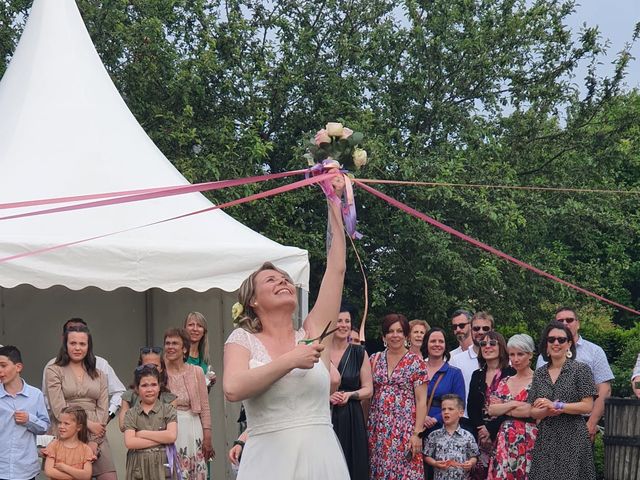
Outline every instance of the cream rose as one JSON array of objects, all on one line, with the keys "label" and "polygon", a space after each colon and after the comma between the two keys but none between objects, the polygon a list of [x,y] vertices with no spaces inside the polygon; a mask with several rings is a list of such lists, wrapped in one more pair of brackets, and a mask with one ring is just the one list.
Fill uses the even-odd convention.
[{"label": "cream rose", "polygon": [[232,318],[234,321],[239,319],[242,314],[244,313],[244,309],[243,305],[238,302],[236,302],[232,307]]},{"label": "cream rose", "polygon": [[326,132],[327,132],[329,136],[336,137],[340,137],[344,134],[344,129],[343,124],[334,122],[330,122],[326,124]]},{"label": "cream rose", "polygon": [[363,166],[367,163],[367,152],[364,150],[358,148],[354,150],[353,155],[353,160],[356,167],[359,168]]},{"label": "cream rose", "polygon": [[341,136],[342,139],[346,139],[350,137],[354,132],[350,129],[346,127],[344,127],[343,130],[343,132]]}]

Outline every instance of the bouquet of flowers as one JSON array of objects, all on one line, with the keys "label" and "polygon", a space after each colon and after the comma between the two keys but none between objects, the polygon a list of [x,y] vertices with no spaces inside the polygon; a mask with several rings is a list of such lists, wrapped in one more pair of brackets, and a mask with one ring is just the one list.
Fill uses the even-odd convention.
[{"label": "bouquet of flowers", "polygon": [[320,130],[312,137],[308,141],[307,147],[308,151],[304,156],[307,160],[310,166],[320,163],[328,159],[336,160],[342,167],[348,170],[356,170],[363,166],[367,163],[367,152],[359,146],[363,139],[363,134],[344,127],[342,123],[329,122],[325,128]]}]

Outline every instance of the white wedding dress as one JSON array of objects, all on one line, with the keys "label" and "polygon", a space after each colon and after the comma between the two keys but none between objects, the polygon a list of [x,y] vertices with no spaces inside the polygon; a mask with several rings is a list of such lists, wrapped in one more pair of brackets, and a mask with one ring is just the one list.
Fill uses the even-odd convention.
[{"label": "white wedding dress", "polygon": [[[244,401],[248,427],[248,439],[243,450],[237,480],[349,480],[349,474],[343,452],[332,427],[329,404],[330,379],[328,370],[322,362],[318,362],[311,370],[295,369],[277,381],[264,393]],[[266,349],[257,337],[239,327],[231,333],[226,343],[238,344],[251,351],[250,368],[256,368],[271,361]],[[296,331],[296,343],[305,337],[304,329]]]}]

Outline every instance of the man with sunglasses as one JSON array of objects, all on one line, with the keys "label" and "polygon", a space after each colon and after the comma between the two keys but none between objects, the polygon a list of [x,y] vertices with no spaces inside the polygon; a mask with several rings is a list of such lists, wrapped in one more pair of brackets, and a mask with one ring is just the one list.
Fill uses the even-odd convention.
[{"label": "man with sunglasses", "polygon": [[[479,368],[477,357],[478,357],[480,343],[488,332],[494,330],[494,317],[487,312],[482,311],[476,313],[472,316],[470,324],[471,328],[471,336],[473,345],[465,351],[462,351],[451,358],[449,364],[462,370],[465,386],[466,395],[468,395],[470,382],[474,371]],[[467,418],[466,399],[465,400],[465,418]],[[464,418],[461,423],[466,427],[467,423]]]},{"label": "man with sunglasses", "polygon": [[[615,378],[610,367],[604,350],[599,346],[582,338],[579,334],[580,322],[574,309],[567,307],[560,307],[555,314],[555,320],[565,324],[572,334],[574,342],[576,346],[576,360],[588,365],[593,375],[594,381],[597,387],[598,394],[594,402],[592,411],[587,421],[587,426],[592,443],[598,430],[598,424],[604,414],[605,401],[611,394],[611,381]],[[542,355],[538,355],[536,368],[540,368],[545,363]]]},{"label": "man with sunglasses", "polygon": [[[102,357],[96,355],[96,368],[101,371],[106,375],[108,382],[109,406],[109,421],[114,418],[121,404],[121,398],[126,389],[107,360]],[[62,333],[64,339],[64,334],[69,328],[88,327],[86,321],[80,318],[71,318],[64,323]],[[45,386],[45,378],[44,373],[48,367],[56,361],[53,357],[45,366],[43,373],[43,392],[46,391]],[[48,399],[45,394],[45,404],[49,410]]]},{"label": "man with sunglasses", "polygon": [[469,349],[473,344],[471,336],[471,325],[472,313],[463,309],[458,309],[453,312],[450,319],[453,333],[458,341],[459,345],[458,347],[450,352],[450,356],[453,357]]}]

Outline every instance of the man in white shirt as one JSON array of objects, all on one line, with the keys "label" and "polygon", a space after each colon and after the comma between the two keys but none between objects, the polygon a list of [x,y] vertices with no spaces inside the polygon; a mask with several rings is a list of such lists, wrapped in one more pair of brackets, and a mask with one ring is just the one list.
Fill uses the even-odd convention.
[{"label": "man in white shirt", "polygon": [[[474,314],[471,320],[471,334],[473,345],[460,353],[452,357],[449,364],[462,370],[465,386],[465,395],[468,396],[470,383],[473,372],[479,368],[477,357],[479,352],[479,344],[485,336],[487,332],[494,330],[494,320],[493,316],[486,312],[481,311]],[[465,417],[467,417],[466,402],[465,398]]]},{"label": "man in white shirt", "polygon": [[[114,418],[121,404],[121,398],[126,389],[117,376],[114,370],[104,358],[96,355],[96,368],[101,371],[106,375],[108,382],[108,390],[110,402],[109,405],[109,420]],[[87,323],[82,318],[70,318],[63,326],[63,336],[68,327],[73,327],[83,326],[87,327]],[[46,368],[56,362],[54,357],[44,367],[42,381],[42,390],[45,395],[45,404],[49,410],[48,398],[46,394],[45,375]]]},{"label": "man in white shirt", "polygon": [[[579,335],[580,323],[576,312],[572,308],[562,307],[556,311],[555,320],[564,324],[572,332],[576,349],[576,360],[588,365],[592,372],[598,392],[597,397],[594,402],[592,411],[587,421],[587,426],[591,440],[594,441],[598,428],[598,424],[604,413],[605,403],[605,399],[611,396],[611,381],[614,377],[605,353],[601,347],[584,339]],[[545,364],[541,354],[537,360],[536,369]]]},{"label": "man in white shirt", "polygon": [[632,377],[631,381],[633,390],[636,396],[640,399],[640,354],[638,354],[636,364],[632,374]]},{"label": "man in white shirt", "polygon": [[453,312],[450,319],[452,329],[455,336],[458,341],[459,345],[458,347],[450,352],[450,356],[452,357],[469,349],[474,344],[471,335],[471,320],[473,315],[469,311],[462,309],[458,309]]}]

